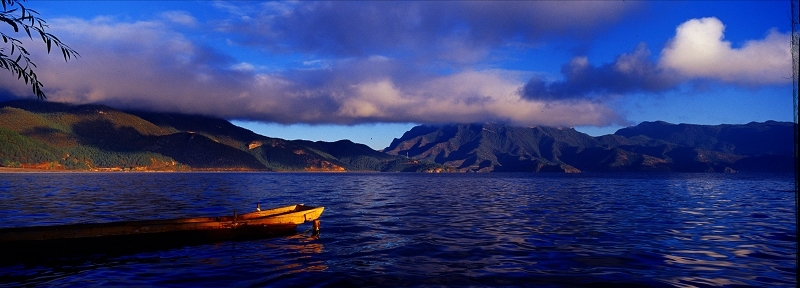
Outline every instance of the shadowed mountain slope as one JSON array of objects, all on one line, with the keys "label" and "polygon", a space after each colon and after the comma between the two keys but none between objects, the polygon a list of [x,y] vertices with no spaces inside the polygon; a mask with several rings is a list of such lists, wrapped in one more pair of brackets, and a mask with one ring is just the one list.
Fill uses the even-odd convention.
[{"label": "shadowed mountain slope", "polygon": [[753,122],[741,125],[733,125],[729,124],[717,125],[672,124],[661,121],[655,122],[644,122],[636,126],[620,129],[614,134],[626,137],[643,136],[664,141],[678,145],[733,154],[750,156],[767,155],[791,155],[793,151],[793,123],[785,122],[768,121],[763,123]]},{"label": "shadowed mountain slope", "polygon": [[495,123],[473,124],[457,124],[438,126],[418,126],[411,129],[385,149],[386,153],[431,161],[454,167],[459,171],[474,172],[502,171],[533,172],[555,171],[564,172],[594,171],[599,172],[673,171],[680,172],[785,171],[793,171],[793,123],[769,121],[765,123],[751,123],[740,125],[720,125],[714,126],[682,124],[677,125],[664,122],[646,122],[636,126],[622,129],[612,135],[593,137],[569,128],[537,127],[513,127]]}]

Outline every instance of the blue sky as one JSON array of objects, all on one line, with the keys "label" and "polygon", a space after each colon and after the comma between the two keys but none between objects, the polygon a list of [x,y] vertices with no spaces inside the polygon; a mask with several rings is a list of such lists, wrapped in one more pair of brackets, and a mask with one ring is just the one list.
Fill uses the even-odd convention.
[{"label": "blue sky", "polygon": [[[80,58],[66,62],[57,55],[47,55],[41,42],[26,40],[49,101],[105,104],[121,108],[201,114],[225,118],[265,136],[281,138],[332,141],[348,139],[382,150],[414,125],[465,122],[500,122],[515,125],[573,127],[596,137],[644,121],[702,124],[744,123],[770,120],[793,121],[789,40],[789,1],[565,1],[459,2],[449,1],[355,2],[157,1],[30,1],[23,3],[50,23],[50,31],[81,54]],[[34,98],[29,88],[9,75],[0,78],[0,93],[5,98]]]}]

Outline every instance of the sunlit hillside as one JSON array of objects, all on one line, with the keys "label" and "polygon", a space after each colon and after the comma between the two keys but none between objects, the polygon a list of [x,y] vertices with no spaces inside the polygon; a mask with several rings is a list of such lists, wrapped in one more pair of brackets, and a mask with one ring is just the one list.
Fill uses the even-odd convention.
[{"label": "sunlit hillside", "polygon": [[102,105],[73,105],[39,101],[13,101],[0,104],[0,165],[12,167],[54,170],[73,170],[174,171],[218,170],[271,171],[429,171],[442,170],[442,166],[431,163],[421,163],[375,151],[364,145],[343,141],[334,143],[284,140],[266,137],[236,126],[225,120],[195,115],[122,111]]}]

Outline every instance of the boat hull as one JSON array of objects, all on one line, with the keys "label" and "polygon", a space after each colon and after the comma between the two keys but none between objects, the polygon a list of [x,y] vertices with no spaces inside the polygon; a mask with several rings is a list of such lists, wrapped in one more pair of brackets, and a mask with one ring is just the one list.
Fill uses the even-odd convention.
[{"label": "boat hull", "polygon": [[0,229],[0,254],[9,258],[17,258],[12,256],[68,254],[86,252],[138,251],[234,240],[246,240],[288,235],[296,233],[295,229],[300,224],[318,219],[325,208],[300,205],[293,205],[284,207],[238,215],[214,217],[205,217],[159,220],[138,221],[29,227],[10,228]]}]

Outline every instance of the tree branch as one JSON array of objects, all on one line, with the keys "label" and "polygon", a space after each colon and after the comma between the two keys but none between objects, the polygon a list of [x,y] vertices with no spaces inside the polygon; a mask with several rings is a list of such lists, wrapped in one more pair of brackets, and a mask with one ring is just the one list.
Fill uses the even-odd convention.
[{"label": "tree branch", "polygon": [[[21,28],[25,33],[29,39],[33,39],[32,34],[38,34],[47,47],[47,52],[50,53],[53,46],[58,47],[65,61],[79,57],[79,53],[61,41],[54,35],[45,31],[49,27],[44,19],[40,18],[38,12],[34,10],[25,8],[23,4],[24,0],[1,0],[3,11],[0,11],[0,23],[4,23],[12,27],[15,33],[19,33]],[[37,65],[29,59],[30,54],[25,48],[20,40],[5,33],[0,32],[3,42],[8,45],[5,47],[0,47],[0,68],[8,70],[19,79],[24,80],[26,84],[30,84],[32,88],[32,92],[40,99],[45,99],[47,95],[40,89],[45,86],[39,81],[37,76],[33,69]],[[8,46],[10,46],[10,51],[6,54]],[[18,5],[19,9],[13,7]],[[31,29],[35,32],[31,34]]]}]

